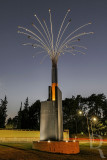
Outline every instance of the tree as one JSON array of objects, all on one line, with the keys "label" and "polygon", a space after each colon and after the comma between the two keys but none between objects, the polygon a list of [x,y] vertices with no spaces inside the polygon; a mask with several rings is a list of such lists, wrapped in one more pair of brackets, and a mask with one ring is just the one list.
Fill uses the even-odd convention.
[{"label": "tree", "polygon": [[28,110],[29,104],[28,97],[27,97],[24,104],[24,109],[27,110]]},{"label": "tree", "polygon": [[66,99],[62,101],[63,111],[63,128],[65,129],[69,129],[70,131],[70,133],[75,133],[83,131],[83,128],[85,131],[83,132],[86,132],[86,128],[85,130],[84,127],[82,126],[86,126],[86,122],[83,117],[79,116],[78,113],[79,110],[82,110],[83,104],[84,104],[83,99],[80,95],[77,95],[77,97],[71,96],[73,97],[68,99],[67,97]]},{"label": "tree", "polygon": [[6,128],[9,129],[16,129],[17,128],[18,120],[18,116],[16,116],[12,119],[13,118],[9,118],[7,119]]},{"label": "tree", "polygon": [[21,104],[20,108],[18,112],[18,119],[17,124],[17,128],[20,129],[22,128],[22,101]]},{"label": "tree", "polygon": [[29,107],[29,128],[32,129],[40,130],[40,106],[41,104],[39,100],[37,100],[33,105],[32,103],[31,107]]},{"label": "tree", "polygon": [[93,130],[95,134],[102,135],[104,136],[105,133],[107,133],[107,125],[102,122],[102,118],[101,120],[97,120],[99,121],[95,124],[93,124]]},{"label": "tree", "polygon": [[6,95],[3,101],[1,98],[0,111],[0,128],[5,128],[5,125],[7,114],[6,115],[7,109],[7,105],[8,101],[7,103],[7,99]]},{"label": "tree", "polygon": [[22,115],[21,120],[21,128],[24,129],[29,129],[29,104],[28,97],[27,97],[24,104],[24,108],[21,113],[22,113],[21,117]]},{"label": "tree", "polygon": [[40,101],[38,100],[33,104],[30,106],[29,105],[28,98],[27,98],[24,104],[24,108],[22,110],[22,101],[21,104],[20,109],[18,113],[18,117],[17,120],[18,118],[17,124],[17,128],[20,129],[34,129],[39,130],[40,128]]},{"label": "tree", "polygon": [[[69,129],[71,134],[76,133],[84,132],[86,133],[88,132],[88,128],[89,126],[90,128],[90,121],[92,117],[92,116],[96,116],[99,120],[100,118],[99,125],[94,125],[94,131],[96,127],[96,132],[101,133],[107,132],[106,131],[106,125],[105,123],[107,119],[107,102],[106,98],[104,94],[100,94],[96,95],[97,94],[92,94],[92,95],[87,98],[88,97],[82,97],[81,95],[77,95],[77,97],[72,96],[72,98],[67,98],[62,102],[63,106],[63,119],[64,129]],[[82,110],[83,114],[83,115],[80,116],[78,113],[79,110]],[[88,119],[88,125],[89,125],[87,128],[87,117]],[[98,132],[98,128],[100,128],[99,130]],[[100,126],[102,127],[99,127]]]},{"label": "tree", "polygon": [[105,99],[105,100],[102,107],[103,113],[103,120],[106,121],[107,119],[107,99]]},{"label": "tree", "polygon": [[87,104],[89,108],[88,116],[89,114],[89,116],[94,115],[95,115],[101,118],[103,115],[102,116],[103,112],[103,107],[105,102],[105,98],[106,98],[104,94],[100,94],[96,95],[97,94],[92,94],[91,96],[87,98]]},{"label": "tree", "polygon": [[6,128],[9,129],[13,129],[13,119],[11,117],[7,119]]}]

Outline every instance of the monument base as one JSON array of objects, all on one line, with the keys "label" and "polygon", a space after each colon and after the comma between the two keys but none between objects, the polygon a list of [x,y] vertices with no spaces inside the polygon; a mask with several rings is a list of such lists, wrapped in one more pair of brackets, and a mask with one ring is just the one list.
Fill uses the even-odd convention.
[{"label": "monument base", "polygon": [[78,154],[80,151],[79,146],[79,142],[77,141],[34,141],[32,147],[32,149],[34,149],[47,152],[55,153],[70,154]]}]

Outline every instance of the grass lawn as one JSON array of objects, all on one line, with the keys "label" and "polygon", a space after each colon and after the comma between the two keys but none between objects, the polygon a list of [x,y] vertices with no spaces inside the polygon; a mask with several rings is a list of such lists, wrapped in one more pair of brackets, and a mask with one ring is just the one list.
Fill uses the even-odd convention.
[{"label": "grass lawn", "polygon": [[[32,150],[32,143],[0,143],[0,160],[100,160],[104,158],[102,157],[101,159],[100,153],[104,152],[103,153],[102,156],[106,157],[105,160],[107,159],[107,143],[103,143],[103,144],[100,148],[100,152],[99,154],[99,150],[94,148],[90,148],[90,144],[88,143],[80,143],[80,153],[76,155],[72,155],[56,154],[49,153],[37,151],[36,150]],[[95,142],[94,147],[96,147],[100,144],[96,143]]]}]

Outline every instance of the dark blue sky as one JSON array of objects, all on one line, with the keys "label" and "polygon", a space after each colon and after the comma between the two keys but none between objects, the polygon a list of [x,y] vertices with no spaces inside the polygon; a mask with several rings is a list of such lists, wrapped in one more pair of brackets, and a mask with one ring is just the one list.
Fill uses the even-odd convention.
[{"label": "dark blue sky", "polygon": [[62,91],[63,95],[63,99],[70,96],[80,94],[83,96],[88,96],[94,93],[104,93],[107,97],[107,53],[106,49],[107,45],[107,0],[44,0],[2,0],[0,2],[0,98],[4,98],[5,95],[7,95],[8,101],[8,116],[14,116],[19,109],[22,100],[23,104],[27,96],[29,97],[29,103],[31,104],[38,99],[42,100],[46,100],[48,96],[48,87],[51,83],[51,62],[48,57],[41,65],[40,63],[43,56],[44,55],[40,55],[34,59],[32,57],[36,52],[36,50],[29,46],[22,46],[21,43],[27,42],[27,38],[23,35],[17,34],[18,25],[27,27],[33,29],[31,25],[32,21],[33,22],[38,25],[34,16],[35,12],[41,20],[45,18],[46,22],[49,23],[49,18],[48,9],[51,8],[52,14],[53,25],[54,33],[54,37],[56,37],[59,27],[68,8],[72,9],[67,19],[72,18],[72,20],[69,28],[65,35],[65,36],[78,27],[84,24],[89,22],[93,22],[93,24],[86,27],[78,33],[85,31],[92,31],[96,34],[86,36],[81,39],[80,44],[87,47],[86,55],[77,54],[75,57],[70,54],[66,54],[59,59],[58,66],[58,74],[59,86]]}]

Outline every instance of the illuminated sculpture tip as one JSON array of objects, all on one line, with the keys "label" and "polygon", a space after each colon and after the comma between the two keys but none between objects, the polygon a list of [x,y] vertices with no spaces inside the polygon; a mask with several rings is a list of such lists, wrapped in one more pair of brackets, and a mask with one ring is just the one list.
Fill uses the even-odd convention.
[{"label": "illuminated sculpture tip", "polygon": [[70,12],[70,9],[68,9],[68,12]]},{"label": "illuminated sculpture tip", "polygon": [[49,9],[49,13],[51,11],[50,7]]}]

